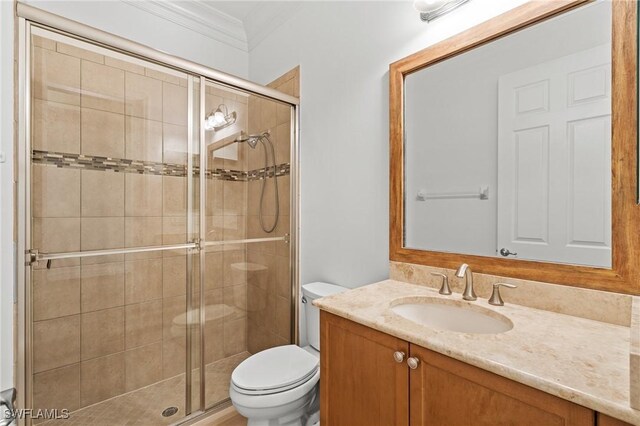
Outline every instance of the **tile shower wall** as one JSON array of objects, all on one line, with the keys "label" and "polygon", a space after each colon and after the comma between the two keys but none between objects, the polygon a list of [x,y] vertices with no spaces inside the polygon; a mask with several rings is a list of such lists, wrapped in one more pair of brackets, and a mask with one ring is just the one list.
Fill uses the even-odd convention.
[{"label": "tile shower wall", "polygon": [[[254,353],[273,346],[291,343],[292,303],[291,297],[292,289],[290,277],[289,245],[283,242],[267,242],[250,245],[247,249],[247,261],[249,266],[247,274],[248,339],[247,343],[249,352]],[[254,134],[269,130],[275,146],[276,164],[282,165],[290,163],[291,119],[291,108],[253,96],[249,98],[249,133]],[[278,178],[280,216],[276,229],[270,235],[263,231],[259,221],[260,195],[262,180],[252,180],[248,181],[247,222],[247,238],[261,238],[273,236],[281,236],[289,232],[290,220],[290,177],[288,173]],[[299,97],[299,68],[295,68],[268,85],[289,95]],[[267,226],[272,225],[275,219],[274,186],[273,178],[268,178],[266,184],[263,208],[264,220]],[[262,149],[248,150],[248,169],[253,170],[265,167]]]},{"label": "tile shower wall", "polygon": [[[32,182],[32,245],[45,253],[187,243],[194,235],[187,235],[187,80],[182,77],[36,36],[33,41]],[[186,308],[187,254],[181,250],[58,260],[34,267],[32,285],[33,331],[33,407],[76,410],[184,373],[186,358]],[[244,359],[246,352],[290,342],[291,294],[289,271],[289,246],[284,243],[266,243],[255,245],[228,244],[209,249],[206,254],[205,301],[205,365],[224,359]],[[206,87],[206,112],[223,103],[238,114],[238,120],[229,133],[247,129],[251,133],[269,129],[276,148],[276,171],[268,170],[264,217],[269,224],[274,219],[273,174],[279,176],[281,218],[274,234],[265,234],[258,225],[259,188],[264,178],[263,150],[237,144],[237,157],[208,156],[206,219],[206,240],[234,240],[287,234],[289,225],[289,107],[213,85]],[[274,82],[271,86],[297,96],[298,74],[296,69]],[[199,294],[198,257],[193,257],[194,295]],[[221,395],[207,393],[207,405],[218,402]],[[213,370],[205,386],[212,380],[229,381]],[[194,369],[200,364],[198,349],[192,352]],[[194,206],[198,206],[198,181],[194,180]],[[197,207],[192,211],[195,230],[198,226]],[[198,335],[194,334],[195,347],[199,346]],[[192,164],[200,164],[196,154]]]},{"label": "tile shower wall", "polygon": [[[32,147],[34,151],[32,178],[33,246],[44,252],[58,252],[175,244],[190,240],[186,232],[187,213],[187,84],[184,78],[39,37],[33,39]],[[128,254],[53,261],[49,270],[44,263],[34,268],[32,286],[33,336],[33,400],[35,408],[64,408],[75,410],[185,372],[186,340],[185,328],[187,257],[183,251]],[[238,318],[216,327],[206,343],[216,349],[207,352],[206,363],[246,351],[246,277],[230,270],[240,254],[230,251],[207,253],[206,297],[213,303],[224,303],[238,308]],[[217,191],[207,204],[208,232],[219,239],[244,238],[246,190],[224,182],[246,169],[230,163],[231,172],[226,174],[217,169],[206,182]],[[239,110],[248,98],[226,93]],[[246,114],[238,122],[246,129]],[[194,270],[198,271],[198,261],[194,258]],[[194,366],[200,362],[194,354]]]},{"label": "tile shower wall", "polygon": [[[53,261],[50,270],[41,263],[33,272],[33,399],[35,407],[77,409],[150,384],[183,372],[185,347],[184,331],[172,327],[173,312],[185,308],[186,254],[156,252]],[[185,79],[35,36],[33,46],[33,108],[32,147],[34,151],[89,157],[95,163],[109,163],[111,158],[186,164],[186,129],[187,92]],[[180,243],[186,241],[186,178],[138,173],[123,173],[92,166],[39,163],[35,161],[32,168],[33,246],[45,252],[80,251]]]}]

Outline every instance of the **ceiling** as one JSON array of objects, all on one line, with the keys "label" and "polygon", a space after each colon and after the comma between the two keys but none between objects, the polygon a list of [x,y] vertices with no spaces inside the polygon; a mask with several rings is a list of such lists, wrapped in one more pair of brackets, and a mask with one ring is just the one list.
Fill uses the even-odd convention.
[{"label": "ceiling", "polygon": [[216,40],[248,52],[276,28],[289,19],[300,5],[300,1],[259,1],[177,0],[122,0],[127,3]]}]

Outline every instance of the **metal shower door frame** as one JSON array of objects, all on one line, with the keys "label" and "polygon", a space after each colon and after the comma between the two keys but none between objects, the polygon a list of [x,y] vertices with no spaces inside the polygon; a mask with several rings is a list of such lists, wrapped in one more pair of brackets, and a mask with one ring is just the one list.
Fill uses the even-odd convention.
[{"label": "metal shower door frame", "polygon": [[[18,23],[18,67],[16,96],[18,101],[17,115],[18,123],[16,156],[17,224],[16,283],[18,303],[17,323],[18,339],[16,370],[19,408],[32,408],[32,359],[31,264],[38,261],[154,251],[185,249],[190,252],[187,257],[189,265],[196,251],[199,256],[199,308],[200,362],[199,407],[194,411],[179,420],[178,424],[189,424],[198,420],[221,405],[228,404],[228,400],[206,407],[205,395],[204,332],[205,317],[204,300],[205,259],[207,246],[231,244],[253,243],[287,240],[290,248],[291,308],[291,340],[298,344],[299,248],[299,100],[276,90],[182,59],[114,35],[18,2],[17,7]],[[37,253],[31,245],[31,75],[31,57],[30,38],[32,26],[35,26],[169,68],[188,74],[188,149],[190,154],[197,140],[200,153],[199,173],[199,215],[198,238],[187,243],[173,245],[59,253]],[[207,155],[204,126],[199,125],[197,138],[193,131],[195,123],[203,123],[205,118],[205,89],[207,81],[267,99],[289,105],[291,109],[290,212],[291,221],[288,235],[283,237],[261,238],[227,241],[205,241],[206,227],[205,207],[206,199],[206,173]],[[191,333],[187,332],[185,407],[189,413],[191,402]],[[187,235],[195,235],[193,227],[193,173],[188,173],[189,205],[187,209]],[[192,308],[192,268],[187,267],[187,309]],[[199,118],[194,117],[193,86],[200,83]],[[193,172],[192,155],[188,155],[188,170]],[[31,425],[31,419],[23,420],[19,424]]]}]

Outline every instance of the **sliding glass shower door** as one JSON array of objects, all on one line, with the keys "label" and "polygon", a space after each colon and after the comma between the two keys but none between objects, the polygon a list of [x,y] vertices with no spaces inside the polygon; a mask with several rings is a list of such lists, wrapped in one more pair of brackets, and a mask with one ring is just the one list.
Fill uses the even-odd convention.
[{"label": "sliding glass shower door", "polygon": [[[292,134],[291,128],[292,108],[288,105],[227,87],[206,80],[204,96],[205,115],[210,119],[202,130],[206,155],[206,189],[205,222],[202,254],[206,260],[203,331],[205,338],[204,353],[205,407],[213,406],[227,398],[231,373],[237,365],[252,354],[267,348],[294,342],[292,298],[290,227],[291,194],[289,181]],[[211,119],[218,111],[222,113],[217,122]]]},{"label": "sliding glass shower door", "polygon": [[[70,410],[72,424],[96,425],[126,422],[152,425],[177,423],[192,414],[229,403],[229,383],[232,370],[247,357],[266,348],[295,342],[294,249],[290,241],[295,215],[291,176],[294,141],[294,107],[286,104],[36,25],[27,23],[24,41],[26,85],[24,100],[25,120],[25,247],[28,253],[26,276],[26,405],[36,409]],[[293,73],[272,86],[293,96]]]},{"label": "sliding glass shower door", "polygon": [[35,408],[65,408],[73,412],[73,419],[82,424],[100,423],[98,413],[125,411],[134,421],[172,423],[199,407],[198,374],[188,372],[200,369],[198,315],[193,315],[199,279],[198,257],[193,243],[198,237],[198,192],[199,124],[199,78],[42,29],[33,27],[29,45],[31,77],[30,170],[31,246],[40,258],[31,268],[32,370],[32,403]]}]

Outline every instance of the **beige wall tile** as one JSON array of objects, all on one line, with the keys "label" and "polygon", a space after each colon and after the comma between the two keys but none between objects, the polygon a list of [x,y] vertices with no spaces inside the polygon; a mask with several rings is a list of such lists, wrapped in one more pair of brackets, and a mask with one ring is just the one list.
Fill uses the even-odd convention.
[{"label": "beige wall tile", "polygon": [[225,321],[243,318],[247,317],[247,285],[244,284],[239,285],[224,287],[223,292],[223,296],[224,304],[236,308],[233,316],[224,319]]},{"label": "beige wall tile", "polygon": [[32,217],[80,217],[80,170],[66,169],[57,167],[34,164],[32,168]]},{"label": "beige wall tile", "polygon": [[80,406],[80,364],[74,364],[69,366],[43,372],[33,376],[33,409],[66,409],[72,411],[77,410]]},{"label": "beige wall tile", "polygon": [[[186,226],[187,224],[186,216],[165,216],[163,219],[163,244],[167,245],[170,244],[181,244],[187,242]],[[164,256],[175,256],[175,252],[164,252]]]},{"label": "beige wall tile", "polygon": [[187,140],[188,135],[186,126],[163,123],[163,158],[165,163],[183,164],[187,165],[187,155],[188,151]]},{"label": "beige wall tile", "polygon": [[291,303],[289,298],[277,296],[276,299],[276,331],[279,336],[289,339],[291,332]]},{"label": "beige wall tile", "polygon": [[207,252],[205,255],[206,262],[205,267],[205,290],[211,290],[223,287],[224,273],[223,252]]},{"label": "beige wall tile", "polygon": [[245,215],[247,208],[247,182],[223,181],[224,215]]},{"label": "beige wall tile", "polygon": [[169,378],[180,374],[184,374],[185,370],[186,352],[186,337],[180,337],[162,341],[163,347],[162,361],[163,365],[162,371],[163,373],[163,378]]},{"label": "beige wall tile", "polygon": [[102,64],[104,63],[104,56],[100,54],[84,49],[74,46],[63,43],[57,42],[57,52],[78,58]]},{"label": "beige wall tile", "polygon": [[206,216],[223,215],[224,211],[224,200],[223,189],[224,181],[217,179],[207,179],[206,183],[207,187],[206,200]]},{"label": "beige wall tile", "polygon": [[146,260],[127,261],[125,264],[125,304],[139,303],[145,301],[162,298],[162,259],[148,259]]},{"label": "beige wall tile", "polygon": [[275,134],[276,164],[290,163],[290,154],[291,132],[290,123],[286,122],[277,126]]},{"label": "beige wall tile", "polygon": [[281,297],[290,298],[292,290],[291,275],[290,261],[289,257],[276,256],[274,260],[276,272],[275,273],[276,290],[276,294]]},{"label": "beige wall tile", "polygon": [[247,345],[246,341],[247,325],[246,319],[243,318],[224,323],[224,350],[225,356],[230,356],[241,352],[246,351]]},{"label": "beige wall tile", "polygon": [[295,83],[294,76],[291,76],[292,78],[284,82],[276,88],[281,92],[287,94],[291,96],[296,96],[295,93]]},{"label": "beige wall tile", "polygon": [[163,176],[163,216],[185,216],[187,207],[187,179],[183,177]]},{"label": "beige wall tile", "polygon": [[50,39],[32,34],[31,38],[33,46],[42,48],[55,51],[56,49],[56,42]]},{"label": "beige wall tile", "polygon": [[124,216],[125,190],[125,174],[108,171],[100,171],[82,170],[82,202],[81,204],[83,217],[117,217]]},{"label": "beige wall tile", "polygon": [[184,315],[186,311],[186,296],[176,296],[178,297],[163,298],[163,338],[165,342],[177,338],[182,338],[186,337],[186,326],[184,322]]},{"label": "beige wall tile", "polygon": [[276,113],[276,108],[277,102],[263,99],[261,105],[261,123],[262,131],[271,130],[273,131],[275,128],[277,120]]},{"label": "beige wall tile", "polygon": [[205,239],[208,241],[219,241],[223,240],[224,236],[224,216],[206,216],[206,232]]},{"label": "beige wall tile", "polygon": [[271,292],[273,288],[270,283],[274,282],[275,271],[271,264],[276,262],[273,260],[274,255],[267,254],[251,250],[247,254],[248,261],[251,267],[247,272],[247,282],[252,284],[265,291]]},{"label": "beige wall tile", "polygon": [[80,88],[80,59],[75,58],[45,49],[34,47],[32,54],[33,66],[32,86],[33,96],[37,99],[47,100],[74,105],[80,105],[80,95],[77,93]]},{"label": "beige wall tile", "polygon": [[81,103],[84,108],[90,108],[122,114],[124,111],[124,71],[111,67],[86,61],[82,61],[82,94]]},{"label": "beige wall tile", "polygon": [[178,76],[171,74],[167,72],[163,72],[153,69],[145,68],[145,75],[149,77],[176,85],[180,85],[183,80],[186,82],[186,79],[178,77]]},{"label": "beige wall tile", "polygon": [[[273,236],[275,235],[264,232],[260,224],[259,216],[256,214],[252,214],[247,217],[247,238],[264,238]],[[252,245],[252,248],[256,250],[271,254],[275,253],[275,242],[264,242],[262,243],[256,243]],[[275,218],[265,214],[263,217],[265,224],[271,226]]]},{"label": "beige wall tile", "polygon": [[[247,215],[258,215],[259,213],[261,193],[263,184],[262,180],[254,180],[247,182]],[[273,190],[272,185],[265,186],[265,197],[269,196],[273,197]],[[249,232],[251,232],[251,228],[249,228]]]},{"label": "beige wall tile", "polygon": [[250,96],[248,100],[248,133],[254,134],[262,130],[261,121],[261,111],[262,99],[255,96]]},{"label": "beige wall tile", "polygon": [[80,153],[80,109],[78,106],[49,101],[45,101],[34,99],[33,106],[33,110],[32,141],[34,149],[41,150],[65,153]]},{"label": "beige wall tile", "polygon": [[224,326],[222,321],[213,321],[206,323],[204,332],[205,336],[205,363],[209,364],[224,358],[225,357],[223,341],[224,343]]},{"label": "beige wall tile", "polygon": [[142,174],[127,173],[125,177],[125,216],[153,216],[157,217],[162,216],[162,196],[163,176]]},{"label": "beige wall tile", "polygon": [[[51,253],[76,251],[80,250],[80,218],[33,218],[33,224],[32,235],[34,247],[43,252],[47,252]],[[64,262],[60,261],[54,264],[59,267],[63,266]]]},{"label": "beige wall tile", "polygon": [[182,295],[186,294],[187,274],[187,256],[175,256],[177,257],[163,258],[163,298]]},{"label": "beige wall tile", "polygon": [[82,312],[90,312],[124,305],[124,262],[109,263],[90,265],[82,265],[81,269],[82,285],[82,295],[81,300]]},{"label": "beige wall tile", "polygon": [[138,303],[126,306],[125,311],[125,344],[127,349],[145,345],[161,340],[163,335],[162,330],[163,320],[162,300],[160,299],[142,303]]},{"label": "beige wall tile", "polygon": [[246,260],[246,254],[244,249],[240,250],[224,251],[223,259],[224,269],[224,286],[229,286],[242,284],[246,283],[247,272],[243,267]]},{"label": "beige wall tile", "polygon": [[115,248],[124,248],[124,217],[103,217],[89,218],[81,218],[81,246],[83,251],[92,250],[97,250]]},{"label": "beige wall tile", "polygon": [[163,84],[163,122],[168,123],[186,126],[187,122],[188,101],[187,98],[187,89],[188,88],[165,82]]},{"label": "beige wall tile", "polygon": [[106,55],[104,64],[112,67],[138,74],[144,75],[145,71],[144,67],[133,63],[128,61],[118,59],[107,56]]},{"label": "beige wall tile", "polygon": [[125,153],[124,132],[124,115],[94,109],[82,108],[81,127],[82,143],[81,154],[109,157],[114,158],[123,158]]},{"label": "beige wall tile", "polygon": [[80,315],[74,315],[53,319],[33,323],[33,367],[34,373],[37,373],[59,367],[76,363],[80,361]]},{"label": "beige wall tile", "polygon": [[129,159],[157,162],[162,162],[163,157],[162,126],[161,122],[154,121],[130,116],[125,116],[125,157]]},{"label": "beige wall tile", "polygon": [[159,121],[162,121],[162,82],[152,78],[132,73],[127,72],[125,78],[125,111],[127,115]]},{"label": "beige wall tile", "polygon": [[[134,247],[157,246],[162,245],[162,217],[125,217],[125,247]],[[146,256],[156,254],[158,253],[151,252],[149,253],[139,253],[140,255],[145,254]]]},{"label": "beige wall tile", "polygon": [[124,352],[81,362],[81,406],[87,406],[110,398],[121,394],[125,392],[125,359]]},{"label": "beige wall tile", "polygon": [[85,360],[104,356],[123,351],[124,349],[124,307],[115,308],[82,314],[81,353],[82,360]]},{"label": "beige wall tile", "polygon": [[125,356],[125,390],[128,392],[157,382],[162,379],[162,343],[158,342],[153,344],[126,351]]},{"label": "beige wall tile", "polygon": [[69,267],[63,268],[41,269],[33,271],[33,300],[32,304],[33,314],[33,320],[37,321],[61,317],[80,313],[80,267]]},{"label": "beige wall tile", "polygon": [[223,238],[228,241],[246,239],[246,216],[224,216],[223,223],[224,229]]},{"label": "beige wall tile", "polygon": [[289,216],[290,214],[291,202],[290,175],[278,177],[279,195],[280,211],[281,215]]},{"label": "beige wall tile", "polygon": [[300,98],[300,76],[298,75],[296,75],[293,80],[294,80],[293,88],[295,97]]}]

